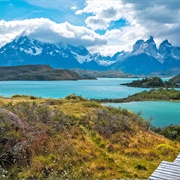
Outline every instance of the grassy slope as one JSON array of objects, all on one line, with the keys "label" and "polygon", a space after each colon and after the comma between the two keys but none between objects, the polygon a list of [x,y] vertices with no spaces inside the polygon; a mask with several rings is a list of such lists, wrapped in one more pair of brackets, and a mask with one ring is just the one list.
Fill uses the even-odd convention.
[{"label": "grassy slope", "polygon": [[173,161],[180,150],[180,143],[171,141],[148,130],[149,124],[143,120],[137,115],[132,114],[126,110],[120,110],[103,106],[95,102],[71,95],[63,99],[52,100],[54,99],[40,99],[32,97],[14,97],[10,99],[0,98],[0,107],[7,109],[16,114],[22,121],[22,128],[15,124],[7,123],[7,119],[1,113],[0,128],[1,126],[0,143],[0,161],[1,165],[0,172],[0,178],[15,179],[39,179],[93,179],[98,178],[102,179],[117,178],[148,178],[162,160]]}]

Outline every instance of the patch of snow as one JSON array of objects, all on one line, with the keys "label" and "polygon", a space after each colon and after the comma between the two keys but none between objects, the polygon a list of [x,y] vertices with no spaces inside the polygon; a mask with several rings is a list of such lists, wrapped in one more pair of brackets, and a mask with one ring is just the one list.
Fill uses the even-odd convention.
[{"label": "patch of snow", "polygon": [[172,54],[172,57],[175,59],[179,60],[180,58],[180,57],[176,56]]},{"label": "patch of snow", "polygon": [[99,64],[103,66],[108,66],[116,62],[117,61],[109,61],[103,60],[99,60],[98,63]]},{"label": "patch of snow", "polygon": [[0,53],[4,53],[6,49],[3,49]]},{"label": "patch of snow", "polygon": [[36,56],[37,55],[41,54],[42,52],[42,48],[39,48],[35,47],[36,53],[32,54]]},{"label": "patch of snow", "polygon": [[52,56],[53,56],[53,52],[48,53]]},{"label": "patch of snow", "polygon": [[29,50],[24,49],[24,52],[27,54],[33,55],[33,53],[32,49],[27,49]]},{"label": "patch of snow", "polygon": [[68,58],[68,54],[64,53],[60,54],[63,56],[61,57]]},{"label": "patch of snow", "polygon": [[156,57],[156,58],[162,65],[164,62],[163,58],[165,58],[160,54],[158,53]]},{"label": "patch of snow", "polygon": [[[145,49],[149,46],[148,45],[147,43],[143,43],[145,44],[141,44],[138,50],[133,53],[132,54],[132,55],[136,55],[140,54],[145,53]],[[146,54],[150,55],[149,54],[149,53],[146,52]]]},{"label": "patch of snow", "polygon": [[73,53],[76,57],[77,61],[81,64],[83,64],[85,62],[89,62],[93,60],[90,56],[89,54],[85,56],[79,55],[80,54]]},{"label": "patch of snow", "polygon": [[21,51],[27,54],[34,55],[34,56],[38,55],[42,53],[42,48],[40,48],[34,47],[36,51],[36,54],[35,52],[34,54],[32,49],[25,49],[21,47],[20,46],[20,51]]},{"label": "patch of snow", "polygon": [[60,51],[59,50],[55,50],[56,53],[60,53]]}]

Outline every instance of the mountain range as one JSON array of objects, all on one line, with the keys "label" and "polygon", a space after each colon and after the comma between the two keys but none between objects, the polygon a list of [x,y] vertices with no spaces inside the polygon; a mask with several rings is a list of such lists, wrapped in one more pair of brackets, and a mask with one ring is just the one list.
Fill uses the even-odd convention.
[{"label": "mountain range", "polygon": [[147,41],[141,40],[136,41],[131,52],[127,52],[123,51],[115,53],[113,56],[103,56],[99,53],[92,54],[83,46],[78,46],[76,47],[70,44],[60,43],[55,44],[42,42],[35,39],[30,38],[26,36],[19,36],[12,41],[0,48],[0,66],[11,66],[42,64],[49,65],[54,68],[64,68],[69,69],[76,68],[88,70],[97,70],[101,71],[108,70],[119,70],[125,73],[139,75],[143,74],[145,75],[158,74],[160,75],[166,72],[170,72],[174,75],[180,72],[180,47],[174,47],[167,40],[163,40],[158,49],[155,42],[152,36]]}]

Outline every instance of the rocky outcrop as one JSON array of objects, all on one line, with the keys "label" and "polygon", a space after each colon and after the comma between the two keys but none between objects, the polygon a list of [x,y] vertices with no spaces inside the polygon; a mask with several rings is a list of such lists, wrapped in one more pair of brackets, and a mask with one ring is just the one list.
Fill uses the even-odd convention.
[{"label": "rocky outcrop", "polygon": [[10,111],[2,108],[0,108],[0,117],[1,115],[0,121],[4,120],[5,121],[10,124],[10,125],[15,127],[16,128],[24,131],[25,127],[27,127],[28,124],[24,122],[22,122],[18,116]]}]

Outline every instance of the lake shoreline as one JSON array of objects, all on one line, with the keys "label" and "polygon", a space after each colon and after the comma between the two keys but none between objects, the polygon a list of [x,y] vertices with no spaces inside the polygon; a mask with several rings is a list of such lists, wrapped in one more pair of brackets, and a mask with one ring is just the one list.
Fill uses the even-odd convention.
[{"label": "lake shoreline", "polygon": [[125,102],[142,101],[180,101],[180,92],[179,90],[164,88],[160,88],[158,89],[151,89],[148,91],[146,91],[146,90],[139,93],[134,94],[127,97],[126,98],[112,99],[104,98],[106,99],[91,99],[98,102],[104,102],[121,103]]}]

